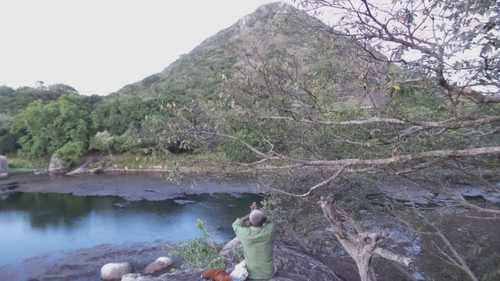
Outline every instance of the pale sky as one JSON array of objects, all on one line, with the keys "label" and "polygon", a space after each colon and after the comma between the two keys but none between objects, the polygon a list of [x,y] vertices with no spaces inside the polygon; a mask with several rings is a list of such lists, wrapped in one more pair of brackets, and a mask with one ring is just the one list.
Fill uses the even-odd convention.
[{"label": "pale sky", "polygon": [[182,54],[188,53],[205,39],[230,26],[244,16],[251,13],[262,4],[277,1],[263,0],[194,0],[187,1],[155,0],[0,0],[0,85],[5,85],[15,89],[22,86],[34,87],[36,81],[43,81],[47,85],[61,83],[74,87],[80,94],[89,95],[94,94],[105,95],[118,90],[125,85],[136,82],[150,75],[160,72]]}]

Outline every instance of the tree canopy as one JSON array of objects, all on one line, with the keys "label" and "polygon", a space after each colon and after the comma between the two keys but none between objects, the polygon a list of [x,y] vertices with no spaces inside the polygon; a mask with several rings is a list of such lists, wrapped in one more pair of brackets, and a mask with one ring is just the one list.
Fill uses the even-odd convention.
[{"label": "tree canopy", "polygon": [[[20,147],[20,154],[26,157],[31,158],[49,155],[59,150],[75,155],[75,157],[83,155],[87,151],[89,140],[89,135],[92,135],[92,131],[89,114],[90,110],[85,98],[74,93],[69,94],[64,94],[58,99],[47,104],[43,104],[42,100],[36,100],[29,104],[19,115],[15,120],[12,129],[13,134],[22,134],[19,140]],[[72,147],[71,152],[67,151],[68,147]]]},{"label": "tree canopy", "polygon": [[[297,12],[288,15],[287,20],[277,24],[276,33],[298,28],[306,34],[315,34],[321,50],[322,65],[308,65],[307,54],[287,52],[286,47],[263,48],[249,46],[240,54],[245,63],[226,84],[218,99],[207,107],[214,109],[203,118],[208,122],[191,126],[193,135],[226,140],[225,152],[229,155],[254,155],[233,159],[252,171],[273,173],[266,186],[278,195],[273,199],[287,205],[279,194],[311,200],[321,200],[321,207],[336,237],[356,262],[362,280],[376,280],[375,274],[371,266],[371,258],[374,254],[407,266],[412,261],[397,255],[388,255],[378,243],[387,236],[381,232],[365,233],[340,203],[330,201],[340,199],[343,186],[357,174],[369,182],[382,175],[443,192],[453,191],[453,183],[470,176],[494,192],[499,192],[496,183],[499,166],[500,142],[500,97],[498,79],[499,29],[498,6],[496,1],[394,1],[381,2],[341,1],[297,1],[299,6],[317,15],[335,15],[339,19],[329,27],[315,20],[306,20]],[[476,275],[436,225],[428,223],[430,230],[448,252],[442,255],[470,279],[477,280]],[[456,202],[464,208],[485,211],[493,220],[499,211],[496,207],[486,208],[463,199]],[[429,220],[417,209],[412,210],[424,223]],[[434,182],[427,181],[429,173],[435,175]],[[350,229],[344,228],[343,220],[350,224]],[[355,199],[343,197],[349,202]]]}]

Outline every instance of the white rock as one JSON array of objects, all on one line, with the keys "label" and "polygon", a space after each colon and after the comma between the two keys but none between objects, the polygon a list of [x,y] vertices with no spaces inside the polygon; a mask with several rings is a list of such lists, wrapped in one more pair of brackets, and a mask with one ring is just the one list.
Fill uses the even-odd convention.
[{"label": "white rock", "polygon": [[173,264],[173,260],[171,258],[167,257],[161,257],[159,258],[150,264],[145,267],[144,272],[146,274],[153,274],[157,272],[167,268]]},{"label": "white rock", "polygon": [[131,272],[132,268],[129,262],[123,262],[121,263],[109,263],[104,265],[101,269],[101,279],[104,280],[120,280],[122,277],[124,275]]}]

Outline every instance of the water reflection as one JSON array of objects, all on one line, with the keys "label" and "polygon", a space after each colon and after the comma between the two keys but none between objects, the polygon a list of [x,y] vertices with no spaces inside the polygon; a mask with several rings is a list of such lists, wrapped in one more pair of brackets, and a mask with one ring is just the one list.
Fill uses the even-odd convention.
[{"label": "water reflection", "polygon": [[244,215],[253,201],[259,201],[260,197],[252,193],[237,197],[227,194],[217,194],[189,195],[176,200],[182,204],[176,203],[174,199],[161,201],[138,201],[128,202],[121,198],[108,196],[102,197],[92,196],[84,197],[62,194],[12,193],[6,200],[0,200],[0,248],[3,252],[0,256],[0,266],[44,253],[90,247],[104,243],[119,244],[126,242],[148,242],[158,240],[175,243],[179,240],[189,240],[201,234],[195,225],[197,219],[205,220],[210,228],[219,232],[219,241],[230,240],[233,236],[231,225],[235,218]]},{"label": "water reflection", "polygon": [[0,211],[5,213],[9,211],[27,213],[30,219],[30,226],[34,228],[45,228],[53,226],[63,226],[70,228],[74,225],[78,218],[86,216],[93,210],[101,210],[112,209],[114,204],[120,203],[120,198],[112,197],[80,197],[63,194],[48,194],[26,193],[18,193],[16,194],[11,194],[6,200],[0,201]]}]

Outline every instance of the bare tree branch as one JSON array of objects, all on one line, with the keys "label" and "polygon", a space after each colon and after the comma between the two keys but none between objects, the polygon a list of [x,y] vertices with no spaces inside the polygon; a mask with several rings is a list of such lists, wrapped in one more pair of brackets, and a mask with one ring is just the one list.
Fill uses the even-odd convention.
[{"label": "bare tree branch", "polygon": [[[346,167],[363,165],[372,166],[389,165],[387,164],[402,163],[427,158],[441,158],[439,159],[474,156],[488,154],[500,154],[500,146],[475,148],[460,150],[443,150],[427,151],[418,153],[401,155],[395,155],[389,158],[371,159],[350,159],[328,160],[308,160],[278,155],[280,156],[271,156],[274,154],[270,151],[268,155],[256,149],[251,145],[238,137],[214,132],[203,131],[202,133],[232,139],[238,141],[262,158],[266,159],[266,161],[260,161],[253,163],[258,165],[253,168],[257,170],[272,170],[294,168],[309,166],[341,166],[343,171]],[[261,164],[272,160],[285,160],[297,163],[294,165],[261,165]],[[428,164],[423,166],[424,168],[432,165],[433,161]],[[434,164],[444,161],[434,160]]]},{"label": "bare tree branch", "polygon": [[427,168],[428,168],[436,164],[450,159],[450,157],[442,157],[426,162],[415,166],[409,169],[397,172],[395,173],[398,174],[405,174],[410,173]]},{"label": "bare tree branch", "polygon": [[322,125],[335,125],[339,126],[352,125],[362,125],[374,123],[385,123],[394,124],[413,125],[417,125],[422,127],[435,128],[458,129],[458,128],[475,127],[495,122],[500,121],[500,116],[490,116],[483,118],[472,120],[463,120],[451,119],[442,121],[430,122],[426,122],[404,119],[371,117],[370,119],[362,120],[336,121],[328,121],[304,119],[300,119],[284,116],[258,116],[262,119],[279,120],[287,120],[302,123]]},{"label": "bare tree branch", "polygon": [[454,195],[459,197],[462,205],[468,208],[470,208],[481,212],[500,215],[500,210],[487,208],[483,208],[473,204],[469,203],[463,196],[458,194],[454,194]]},{"label": "bare tree branch", "polygon": [[312,187],[306,192],[302,194],[295,194],[287,192],[282,190],[276,189],[269,187],[268,188],[280,193],[295,197],[299,197],[303,198],[309,196],[312,192],[321,187],[328,184],[329,183],[341,175],[341,174],[347,166],[344,165],[339,168],[332,176],[321,182],[317,184]]},{"label": "bare tree branch", "polygon": [[384,258],[388,260],[394,261],[402,265],[408,266],[413,262],[411,259],[397,254],[384,248],[376,247],[374,250],[374,254],[375,254]]},{"label": "bare tree branch", "polygon": [[[439,150],[422,152],[413,154],[397,155],[389,158],[373,159],[350,159],[328,160],[314,160],[310,161],[287,158],[289,160],[311,166],[335,166],[344,165],[348,166],[361,165],[371,165],[375,166],[380,165],[386,165],[396,163],[403,163],[424,158],[441,157],[463,157],[487,154],[500,154],[500,145],[495,147],[488,147],[476,148],[461,150]],[[261,169],[265,169],[267,167],[261,167]]]},{"label": "bare tree branch", "polygon": [[435,229],[436,233],[445,244],[447,247],[452,253],[454,257],[459,264],[459,268],[465,272],[473,281],[478,281],[478,280],[475,275],[468,266],[467,264],[452,245],[449,241],[443,234],[435,225],[431,223],[430,226]]}]

